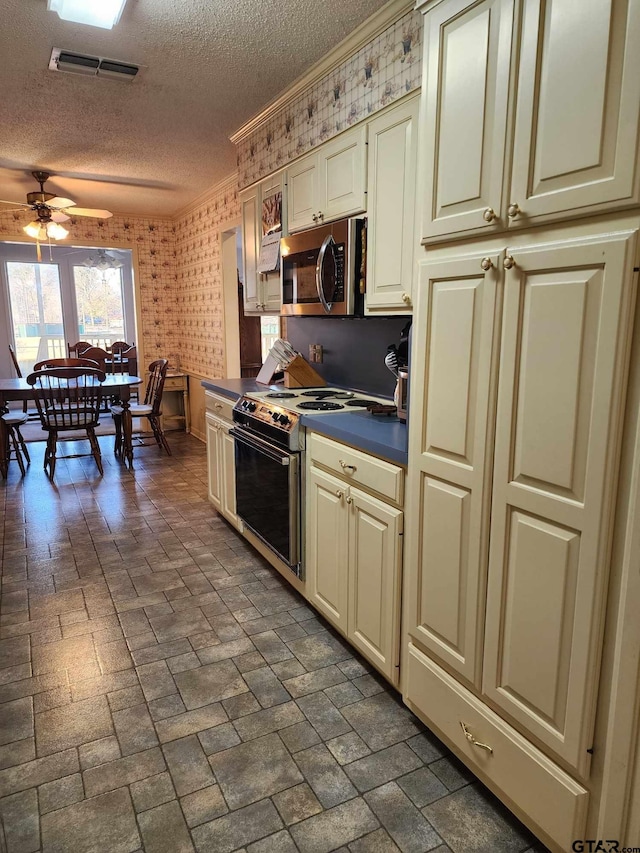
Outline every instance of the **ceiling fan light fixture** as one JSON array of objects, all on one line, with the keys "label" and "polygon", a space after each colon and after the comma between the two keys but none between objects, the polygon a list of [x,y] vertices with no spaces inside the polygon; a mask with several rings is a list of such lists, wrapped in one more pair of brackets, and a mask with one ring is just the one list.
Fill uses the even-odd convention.
[{"label": "ceiling fan light fixture", "polygon": [[69,231],[62,226],[58,223],[54,222],[50,222],[45,226],[47,235],[50,239],[61,240],[65,238],[69,235]]},{"label": "ceiling fan light fixture", "polygon": [[108,29],[112,29],[114,25],[118,23],[125,4],[127,0],[48,0],[47,9],[56,12],[62,20]]},{"label": "ceiling fan light fixture", "polygon": [[103,250],[98,250],[96,255],[89,255],[83,263],[84,266],[104,271],[108,269],[116,269],[120,268],[125,264],[116,257]]},{"label": "ceiling fan light fixture", "polygon": [[51,221],[44,222],[39,220],[34,220],[22,229],[27,235],[40,241],[44,241],[48,239],[61,240],[65,238],[69,235],[69,231],[59,224]]}]

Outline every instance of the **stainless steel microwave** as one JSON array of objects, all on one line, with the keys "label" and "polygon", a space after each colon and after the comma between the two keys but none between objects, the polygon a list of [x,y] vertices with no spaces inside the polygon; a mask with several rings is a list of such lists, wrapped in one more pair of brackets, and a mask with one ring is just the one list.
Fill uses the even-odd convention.
[{"label": "stainless steel microwave", "polygon": [[366,218],[350,218],[337,221],[285,237],[281,241],[281,253],[282,315],[289,316],[319,315],[340,316],[351,316],[360,313],[363,305],[366,234]]}]

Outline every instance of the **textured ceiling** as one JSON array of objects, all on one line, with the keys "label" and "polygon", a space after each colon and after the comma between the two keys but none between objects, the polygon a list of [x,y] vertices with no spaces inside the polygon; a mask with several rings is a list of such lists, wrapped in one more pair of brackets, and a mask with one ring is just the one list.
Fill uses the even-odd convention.
[{"label": "textured ceiling", "polygon": [[[235,150],[228,137],[382,5],[384,0],[177,0],[128,0],[119,24],[111,31],[66,22],[47,10],[46,0],[2,0],[2,24],[0,28],[0,199],[24,201],[26,193],[38,188],[29,172],[37,167],[56,175],[45,188],[72,199],[80,206],[106,208],[118,214],[171,216],[236,169]],[[53,47],[142,65],[141,72],[133,83],[48,71],[48,63]]]}]

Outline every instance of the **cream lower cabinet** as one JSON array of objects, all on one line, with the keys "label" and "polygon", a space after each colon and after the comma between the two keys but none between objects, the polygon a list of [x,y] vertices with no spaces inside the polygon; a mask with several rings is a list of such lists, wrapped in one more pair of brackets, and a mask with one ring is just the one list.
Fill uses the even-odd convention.
[{"label": "cream lower cabinet", "polygon": [[365,313],[372,315],[383,313],[411,313],[412,307],[411,295],[414,272],[416,171],[418,142],[419,95],[414,95],[397,105],[384,111],[368,123],[368,217],[367,240],[366,297]]},{"label": "cream lower cabinet", "polygon": [[400,593],[402,553],[403,511],[360,487],[373,482],[383,495],[389,483],[394,501],[399,497],[397,489],[402,487],[403,469],[313,433],[307,447],[306,507],[305,514],[306,595],[311,603],[393,684],[398,684],[400,633]]},{"label": "cream lower cabinet", "polygon": [[476,233],[524,227],[546,221],[589,214],[638,204],[640,179],[637,162],[640,86],[640,5],[634,0],[444,0],[429,0],[420,6],[425,13],[423,103],[421,148],[423,153],[422,238],[424,242]]},{"label": "cream lower cabinet", "polygon": [[408,704],[555,850],[568,850],[585,826],[610,555],[610,542],[633,302],[633,270],[637,231],[596,234],[592,226],[565,230],[562,242],[536,243],[534,234],[506,247],[489,247],[458,256],[447,250],[434,251],[421,266],[413,346],[404,601],[407,642],[403,694]]},{"label": "cream lower cabinet", "polygon": [[205,391],[207,409],[205,414],[208,472],[208,499],[214,507],[219,512],[239,530],[240,523],[236,513],[235,480],[235,453],[234,438],[229,432],[233,424],[231,418],[232,401]]}]

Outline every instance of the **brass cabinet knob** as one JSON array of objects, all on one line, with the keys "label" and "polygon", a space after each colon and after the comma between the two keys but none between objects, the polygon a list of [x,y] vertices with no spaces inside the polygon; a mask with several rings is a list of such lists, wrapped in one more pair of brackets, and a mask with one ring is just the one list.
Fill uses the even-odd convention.
[{"label": "brass cabinet knob", "polygon": [[313,214],[312,218],[314,222],[317,222],[318,220],[318,216],[317,214]]},{"label": "brass cabinet knob", "polygon": [[403,293],[401,298],[404,303],[408,305],[411,304],[411,298],[410,294],[406,293]]},{"label": "brass cabinet knob", "polygon": [[507,213],[509,218],[513,219],[517,217],[521,212],[518,203],[512,203],[508,206]]},{"label": "brass cabinet knob", "polygon": [[350,496],[346,498],[346,503],[348,504],[352,504],[353,500]]},{"label": "brass cabinet knob", "polygon": [[508,270],[511,269],[516,266],[516,262],[512,256],[507,255],[504,259],[503,261],[503,265],[504,269]]},{"label": "brass cabinet knob", "polygon": [[318,219],[322,221],[323,219],[324,221],[324,214],[320,211],[318,214]]},{"label": "brass cabinet knob", "polygon": [[342,499],[344,495],[344,494],[341,490],[337,490],[336,493],[335,492],[337,498]]},{"label": "brass cabinet knob", "polygon": [[489,207],[483,211],[483,217],[485,221],[490,223],[497,219],[497,216],[493,208]]},{"label": "brass cabinet knob", "polygon": [[481,268],[485,271],[487,271],[493,268],[493,264],[492,260],[488,257],[486,257],[482,259],[481,264]]}]

